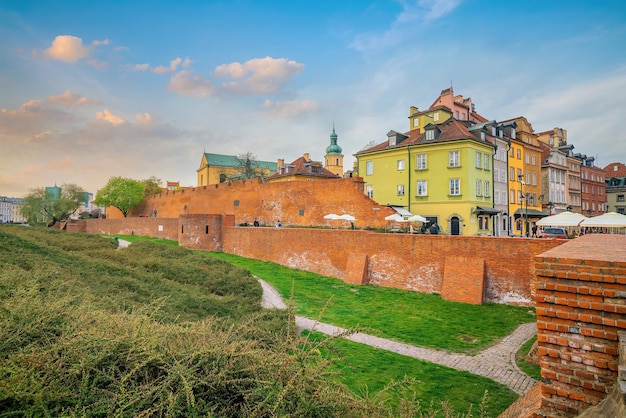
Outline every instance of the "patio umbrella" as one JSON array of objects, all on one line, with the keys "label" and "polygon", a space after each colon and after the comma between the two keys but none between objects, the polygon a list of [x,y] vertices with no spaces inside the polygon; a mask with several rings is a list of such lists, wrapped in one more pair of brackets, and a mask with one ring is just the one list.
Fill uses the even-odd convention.
[{"label": "patio umbrella", "polygon": [[588,218],[581,214],[570,212],[563,212],[558,214],[545,217],[537,221],[536,224],[540,226],[570,227],[579,226],[584,220]]},{"label": "patio umbrella", "polygon": [[429,221],[425,218],[419,215],[413,215],[407,218],[407,220],[411,222],[427,222]]},{"label": "patio umbrella", "polygon": [[339,215],[332,213],[331,213],[324,216],[324,219],[332,220],[336,220],[340,219]]},{"label": "patio umbrella", "polygon": [[338,219],[350,221],[354,221],[357,219],[353,216],[348,214],[343,214],[339,216]]},{"label": "patio umbrella", "polygon": [[598,227],[615,228],[626,227],[626,215],[621,214],[614,212],[610,212],[583,220],[580,226],[589,227]]},{"label": "patio umbrella", "polygon": [[385,220],[390,221],[402,222],[406,222],[406,220],[400,215],[396,213],[397,214],[390,215],[386,217],[385,216]]}]

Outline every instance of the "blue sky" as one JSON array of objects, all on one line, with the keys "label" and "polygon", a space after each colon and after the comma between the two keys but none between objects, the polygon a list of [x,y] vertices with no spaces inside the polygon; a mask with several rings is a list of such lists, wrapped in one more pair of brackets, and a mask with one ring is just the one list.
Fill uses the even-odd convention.
[{"label": "blue sky", "polygon": [[452,85],[456,94],[472,98],[478,112],[489,119],[502,120],[524,115],[538,132],[558,127],[566,129],[575,152],[595,156],[600,168],[616,161],[626,163],[626,136],[622,125],[626,111],[626,3],[621,0],[589,1],[384,0],[256,1],[68,1],[0,1],[0,195],[24,196],[31,188],[73,182],[95,194],[113,175],[142,179],[152,176],[194,187],[202,152],[236,155],[251,152],[261,161],[293,160],[308,152],[314,160],[322,161],[334,123],[345,158],[345,169],[351,168],[355,153],[371,142],[382,142],[389,130],[407,131],[409,107],[428,108],[442,90]]}]

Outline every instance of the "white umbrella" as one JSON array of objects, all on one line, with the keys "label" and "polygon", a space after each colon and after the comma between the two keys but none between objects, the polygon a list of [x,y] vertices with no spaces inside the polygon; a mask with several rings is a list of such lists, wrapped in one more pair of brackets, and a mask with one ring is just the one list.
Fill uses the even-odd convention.
[{"label": "white umbrella", "polygon": [[411,222],[427,222],[429,221],[425,218],[419,215],[413,215],[407,218],[407,220]]},{"label": "white umbrella", "polygon": [[586,219],[588,219],[584,215],[567,211],[558,214],[545,217],[537,221],[536,224],[540,226],[553,226],[568,227],[579,226],[580,223]]},{"label": "white umbrella", "polygon": [[331,213],[324,216],[324,219],[332,220],[336,220],[340,219],[339,215],[332,213]]},{"label": "white umbrella", "polygon": [[388,221],[403,222],[407,222],[402,216],[396,213],[397,214],[390,215],[384,218]]},{"label": "white umbrella", "polygon": [[354,221],[357,219],[353,216],[348,214],[343,214],[339,216],[338,219],[350,221]]},{"label": "white umbrella", "polygon": [[626,216],[615,212],[608,212],[608,213],[583,220],[580,226],[589,227],[604,227],[609,228],[626,227]]}]

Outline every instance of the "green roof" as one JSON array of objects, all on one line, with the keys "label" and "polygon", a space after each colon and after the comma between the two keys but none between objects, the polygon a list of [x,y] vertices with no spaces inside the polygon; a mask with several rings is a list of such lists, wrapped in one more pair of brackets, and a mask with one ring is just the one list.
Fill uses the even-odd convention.
[{"label": "green roof", "polygon": [[[204,153],[205,158],[209,166],[237,167],[240,165],[237,157],[236,156],[217,154],[208,153]],[[271,162],[256,160],[257,167],[263,169],[268,169],[272,171],[277,171],[277,162]]]}]

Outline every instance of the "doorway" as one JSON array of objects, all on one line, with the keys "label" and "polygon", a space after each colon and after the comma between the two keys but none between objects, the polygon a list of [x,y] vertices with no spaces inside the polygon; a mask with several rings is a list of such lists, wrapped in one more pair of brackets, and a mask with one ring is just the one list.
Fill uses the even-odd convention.
[{"label": "doorway", "polygon": [[457,216],[453,216],[450,220],[451,235],[459,235],[460,233],[460,221],[458,217]]}]

